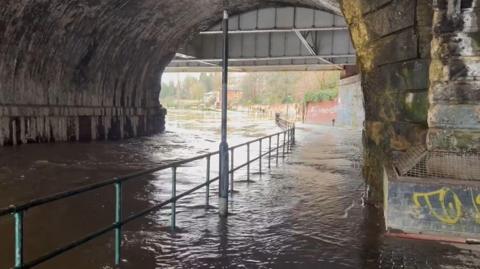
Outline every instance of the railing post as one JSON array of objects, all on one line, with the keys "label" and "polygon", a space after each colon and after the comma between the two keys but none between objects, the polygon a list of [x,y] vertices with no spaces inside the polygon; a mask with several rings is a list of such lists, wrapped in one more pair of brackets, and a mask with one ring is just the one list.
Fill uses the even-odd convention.
[{"label": "railing post", "polygon": [[270,170],[271,166],[271,150],[272,152],[271,145],[271,141],[272,143],[271,138],[273,137],[269,136],[269,145],[268,160],[268,167]]},{"label": "railing post", "polygon": [[207,156],[206,173],[206,206],[208,209],[209,205],[210,187],[210,169],[211,155]]},{"label": "railing post", "polygon": [[291,153],[292,149],[292,128],[290,125],[289,134],[288,132],[289,138],[288,136],[289,140],[289,150]]},{"label": "railing post", "polygon": [[250,143],[247,143],[247,182],[251,181],[250,180]]},{"label": "railing post", "polygon": [[295,124],[294,122],[292,131],[293,137],[293,143],[295,146],[295,135],[296,127],[295,129]]},{"label": "railing post", "polygon": [[282,156],[284,159],[285,155],[285,151],[286,137],[286,133],[284,130],[283,135],[282,150]]},{"label": "railing post", "polygon": [[262,170],[262,139],[260,139],[259,142],[259,172],[261,176]]},{"label": "railing post", "polygon": [[[176,221],[176,200],[173,200],[171,206],[171,227],[172,231],[175,231]],[[176,195],[176,185],[177,167],[172,167],[172,187],[171,198],[174,199],[175,199]]]},{"label": "railing post", "polygon": [[290,150],[290,124],[287,125],[286,135],[287,139],[286,146],[286,152],[288,153]]},{"label": "railing post", "polygon": [[24,249],[23,242],[24,244],[23,231],[23,223],[24,213],[25,212],[22,211],[14,213],[15,223],[15,268],[22,268],[23,266],[23,259]]},{"label": "railing post", "polygon": [[293,150],[294,142],[294,135],[293,130],[294,132],[294,128],[293,126],[295,125],[292,125],[292,127],[290,131],[291,148],[291,150]]},{"label": "railing post", "polygon": [[279,156],[280,140],[280,133],[277,133],[277,137],[276,150],[276,165],[278,168],[279,162]]},{"label": "railing post", "polygon": [[230,176],[231,184],[231,193],[233,196],[234,188],[234,168],[235,170],[234,163],[234,148],[232,148],[231,151],[231,172]]},{"label": "railing post", "polygon": [[115,264],[116,266],[120,265],[121,259],[121,245],[122,241],[121,228],[120,222],[122,221],[122,182],[119,181],[115,183],[115,195],[116,199],[115,204],[115,224],[117,225],[115,229]]}]

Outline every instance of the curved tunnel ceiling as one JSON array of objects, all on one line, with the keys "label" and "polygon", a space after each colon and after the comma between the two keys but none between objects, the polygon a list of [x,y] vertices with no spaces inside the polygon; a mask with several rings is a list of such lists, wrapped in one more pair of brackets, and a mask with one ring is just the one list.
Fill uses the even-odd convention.
[{"label": "curved tunnel ceiling", "polygon": [[[174,55],[179,46],[198,32],[207,29],[220,20],[224,1],[214,0],[82,0],[71,1],[57,0],[42,1],[20,0],[7,0],[0,8],[0,104],[5,105],[11,104],[38,105],[115,106],[127,103],[135,107],[155,106],[158,102],[159,86],[159,75]],[[337,1],[331,0],[230,0],[227,5],[232,14],[239,13],[263,7],[284,5],[309,7],[339,13]]]}]

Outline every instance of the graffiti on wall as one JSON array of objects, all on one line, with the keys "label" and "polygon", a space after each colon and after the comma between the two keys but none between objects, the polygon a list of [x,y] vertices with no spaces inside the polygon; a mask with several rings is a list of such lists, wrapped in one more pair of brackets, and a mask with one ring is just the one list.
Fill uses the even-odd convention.
[{"label": "graffiti on wall", "polygon": [[480,186],[472,185],[456,185],[446,186],[439,183],[419,183],[396,181],[390,181],[388,187],[387,224],[389,228],[410,232],[438,232],[446,234],[452,233],[452,234],[480,235]]},{"label": "graffiti on wall", "polygon": [[[463,211],[464,206],[460,198],[454,191],[449,188],[444,187],[436,191],[424,193],[413,193],[413,200],[418,217],[422,209],[426,207],[432,216],[443,223],[452,225],[456,224],[460,221],[461,217],[465,215]],[[476,223],[480,224],[480,213],[479,209],[480,205],[480,194],[475,195],[472,189],[470,189],[470,201],[474,210],[474,216],[472,216]],[[433,205],[438,203],[439,207]]]}]

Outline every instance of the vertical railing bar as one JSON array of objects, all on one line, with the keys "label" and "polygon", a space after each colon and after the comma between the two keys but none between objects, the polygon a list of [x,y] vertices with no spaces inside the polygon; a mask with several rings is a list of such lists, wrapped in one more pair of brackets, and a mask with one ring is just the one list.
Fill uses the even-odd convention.
[{"label": "vertical railing bar", "polygon": [[232,148],[231,151],[231,172],[230,176],[231,184],[231,194],[233,194],[234,190],[234,169],[235,171],[234,162],[234,148]]},{"label": "vertical railing bar", "polygon": [[290,142],[289,144],[290,140],[289,132],[290,130],[290,126],[288,123],[286,133],[287,140],[286,143],[286,151],[288,155],[288,153],[290,149]]},{"label": "vertical railing bar", "polygon": [[291,132],[292,128],[291,130],[291,125],[289,126],[288,135],[288,150],[290,153],[292,148],[291,145],[292,147],[291,140]]},{"label": "vertical railing bar", "polygon": [[250,180],[250,143],[251,142],[247,143],[247,182],[251,181]]},{"label": "vertical railing bar", "polygon": [[292,129],[290,129],[289,132],[289,139],[290,151],[292,151]]},{"label": "vertical railing bar", "polygon": [[295,143],[294,142],[294,125],[293,123],[291,130],[291,150],[293,150],[293,147]]},{"label": "vertical railing bar", "polygon": [[119,181],[115,183],[115,195],[116,199],[115,204],[115,224],[118,225],[115,229],[115,265],[120,265],[121,259],[121,247],[122,239],[121,230],[121,226],[120,224],[122,220],[122,183],[123,182]]},{"label": "vertical railing bar", "polygon": [[292,144],[293,146],[292,141],[292,126],[291,124],[289,131],[289,141],[290,151],[292,151]]},{"label": "vertical railing bar", "polygon": [[260,139],[259,142],[259,172],[261,176],[262,170],[262,139]]},{"label": "vertical railing bar", "polygon": [[286,132],[283,132],[283,136],[282,147],[282,156],[284,159],[285,155],[285,150],[286,136]]},{"label": "vertical railing bar", "polygon": [[276,165],[278,168],[279,162],[279,156],[280,140],[280,133],[278,133],[277,136],[276,152]]},{"label": "vertical railing bar", "polygon": [[269,145],[268,160],[268,168],[271,169],[271,150],[272,152],[271,145],[271,141],[272,143],[271,138],[273,137],[269,136]]},{"label": "vertical railing bar", "polygon": [[23,211],[19,211],[19,212],[14,213],[15,225],[15,268],[21,268],[23,267],[24,245],[24,238],[23,230],[24,220],[23,222],[24,217],[24,213]]},{"label": "vertical railing bar", "polygon": [[295,126],[295,122],[293,125],[292,135],[293,133],[293,145],[295,145],[295,129],[296,131]]},{"label": "vertical railing bar", "polygon": [[208,209],[209,205],[210,187],[210,168],[211,156],[209,155],[207,156],[206,173],[206,206]]},{"label": "vertical railing bar", "polygon": [[290,151],[294,150],[293,149],[293,143],[292,136],[293,138],[292,133],[293,128],[291,125],[289,133],[290,147]]},{"label": "vertical railing bar", "polygon": [[[176,223],[176,202],[174,199],[171,205],[171,227],[172,231],[175,231]],[[173,200],[176,196],[176,183],[177,171],[177,167],[173,166],[175,167],[172,167],[172,190],[171,197]]]},{"label": "vertical railing bar", "polygon": [[293,150],[294,142],[294,132],[293,134],[294,130],[294,125],[293,123],[291,130],[291,150]]}]

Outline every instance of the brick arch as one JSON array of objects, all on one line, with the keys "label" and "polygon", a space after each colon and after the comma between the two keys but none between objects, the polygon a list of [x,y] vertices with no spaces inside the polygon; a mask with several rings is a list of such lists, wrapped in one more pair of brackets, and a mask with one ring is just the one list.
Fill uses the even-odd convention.
[{"label": "brick arch", "polygon": [[281,5],[293,5],[340,11],[336,0],[164,0],[115,1],[83,0],[70,1],[56,0],[48,1],[8,0],[0,8],[0,128],[0,145],[45,142],[105,139],[116,139],[155,133],[163,130],[165,112],[158,100],[160,89],[159,77],[180,44],[191,36],[221,19],[225,1],[233,14],[264,6]]},{"label": "brick arch", "polygon": [[150,134],[161,131],[165,111],[158,102],[160,75],[180,44],[198,31],[206,28],[220,19],[225,1],[233,14],[270,5],[289,5],[332,10],[346,17],[358,56],[366,105],[365,148],[365,173],[371,182],[377,200],[381,201],[382,168],[395,155],[419,145],[427,145],[431,148],[479,150],[480,146],[480,114],[478,88],[478,27],[476,23],[478,15],[478,0],[437,0],[435,8],[432,0],[231,0],[152,0],[122,1],[81,0],[71,1],[55,0],[47,1],[7,0],[0,8],[0,144],[119,138]]}]

